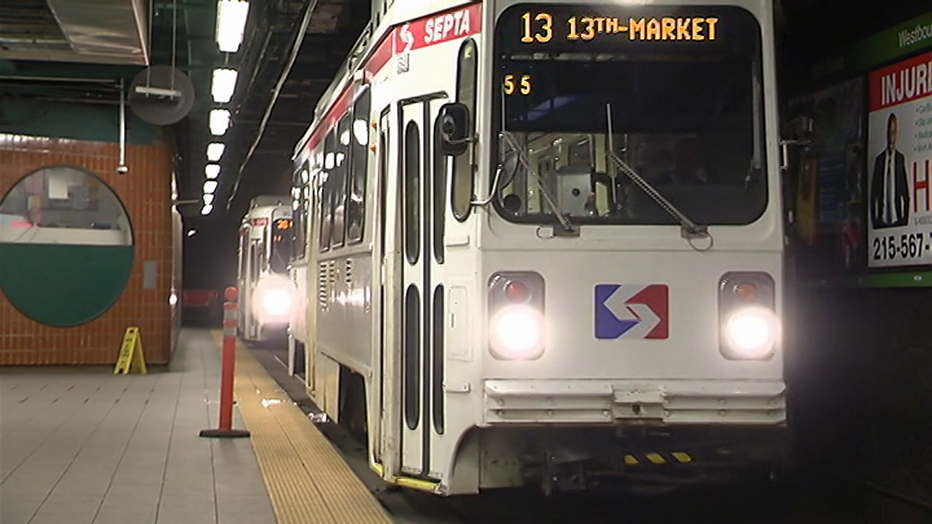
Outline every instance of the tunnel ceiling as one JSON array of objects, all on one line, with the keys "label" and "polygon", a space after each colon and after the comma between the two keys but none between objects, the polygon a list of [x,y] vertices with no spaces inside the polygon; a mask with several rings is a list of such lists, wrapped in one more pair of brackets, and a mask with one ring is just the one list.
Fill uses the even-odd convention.
[{"label": "tunnel ceiling", "polygon": [[[180,199],[199,199],[204,178],[205,150],[209,142],[208,111],[215,106],[210,95],[211,70],[227,64],[238,69],[239,76],[233,101],[224,105],[232,111],[232,125],[221,140],[226,144],[217,196],[218,205],[226,202],[237,174],[258,132],[294,43],[305,7],[312,9],[310,22],[295,62],[277,98],[260,141],[244,170],[232,213],[237,217],[254,194],[286,190],[292,150],[310,121],[315,104],[368,20],[371,5],[367,0],[251,0],[246,35],[237,54],[220,53],[214,40],[217,0],[153,0],[151,6],[147,0],[1,0],[0,5],[0,92],[7,95],[56,100],[79,100],[118,103],[120,78],[128,84],[146,64],[168,65],[173,62],[192,79],[196,89],[196,102],[188,117],[172,127],[179,151]],[[932,0],[892,0],[888,2],[849,2],[841,9],[831,0],[777,0],[783,33],[778,43],[784,62],[806,60],[932,10]],[[182,205],[184,215],[198,216],[200,205]],[[221,204],[212,215],[224,212]]]},{"label": "tunnel ceiling", "polygon": [[[370,5],[368,0],[251,0],[245,38],[238,52],[229,54],[219,52],[215,39],[217,0],[153,0],[150,6],[149,0],[0,0],[0,95],[49,100],[119,104],[120,79],[127,85],[148,64],[174,65],[190,77],[196,89],[195,105],[187,117],[172,127],[178,150],[179,200],[200,199],[208,143],[215,139],[209,133],[208,114],[213,107],[227,107],[232,113],[231,126],[221,139],[225,144],[217,201],[226,201],[234,179],[257,133],[294,43],[305,8],[311,9],[310,19],[298,57],[280,91],[260,142],[245,170],[236,207],[245,205],[256,191],[273,191],[289,170],[291,153],[310,121],[315,104],[368,20]],[[214,104],[211,95],[212,69],[225,66],[239,70],[235,97],[227,104]],[[186,215],[199,215],[200,205],[183,205],[178,208]]]}]

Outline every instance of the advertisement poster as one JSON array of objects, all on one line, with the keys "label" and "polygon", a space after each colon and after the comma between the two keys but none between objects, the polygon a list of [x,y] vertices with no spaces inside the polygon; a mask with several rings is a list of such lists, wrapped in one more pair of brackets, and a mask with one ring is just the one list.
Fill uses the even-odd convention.
[{"label": "advertisement poster", "polygon": [[932,264],[932,53],[925,53],[873,72],[869,75],[868,164],[868,180],[869,197],[867,217],[868,235],[868,266],[873,267],[894,267]]},{"label": "advertisement poster", "polygon": [[803,279],[819,279],[860,271],[865,268],[864,215],[864,164],[865,122],[864,101],[865,85],[862,78],[856,78],[789,100],[787,117],[794,120],[802,118],[811,122],[811,127],[799,137],[809,141],[809,145],[800,150],[799,158],[791,170],[795,195],[789,203],[795,210],[795,236],[800,275]]}]

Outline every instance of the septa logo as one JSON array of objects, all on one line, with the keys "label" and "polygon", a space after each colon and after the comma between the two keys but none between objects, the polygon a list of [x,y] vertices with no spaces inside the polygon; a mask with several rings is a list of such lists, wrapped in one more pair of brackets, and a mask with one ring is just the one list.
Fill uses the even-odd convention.
[{"label": "septa logo", "polygon": [[669,291],[667,285],[631,285],[601,284],[595,286],[595,338],[600,339],[667,339],[669,335]]},{"label": "septa logo", "polygon": [[402,44],[399,52],[406,53],[411,51],[415,43],[415,39],[414,35],[411,30],[411,24],[406,24],[401,28],[399,36]]}]

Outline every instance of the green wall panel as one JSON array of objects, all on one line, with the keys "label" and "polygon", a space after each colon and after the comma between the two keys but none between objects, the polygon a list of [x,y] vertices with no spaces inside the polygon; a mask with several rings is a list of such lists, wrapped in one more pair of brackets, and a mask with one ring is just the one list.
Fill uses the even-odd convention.
[{"label": "green wall panel", "polygon": [[0,243],[0,288],[15,307],[28,317],[43,324],[60,327],[70,327],[84,324],[105,313],[118,299],[127,285],[132,269],[134,254],[134,246],[60,245],[52,244]]},{"label": "green wall panel", "polygon": [[[3,117],[0,121],[0,133],[117,143],[119,142],[119,105],[99,105],[71,103],[57,103],[41,101],[34,101],[6,96],[0,98],[0,113]],[[128,106],[126,110],[127,126],[126,143],[137,145],[150,145],[156,140],[156,128],[136,117]]]}]

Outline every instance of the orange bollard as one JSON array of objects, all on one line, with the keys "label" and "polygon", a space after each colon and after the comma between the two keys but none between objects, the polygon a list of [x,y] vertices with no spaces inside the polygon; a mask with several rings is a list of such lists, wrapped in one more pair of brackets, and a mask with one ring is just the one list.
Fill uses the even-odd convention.
[{"label": "orange bollard", "polygon": [[236,430],[232,428],[233,398],[237,336],[237,304],[238,292],[236,288],[231,286],[226,288],[224,296],[227,300],[224,304],[222,358],[222,368],[220,394],[219,425],[218,429],[206,429],[200,431],[200,437],[229,438],[236,438],[249,437],[250,433],[246,430]]}]

